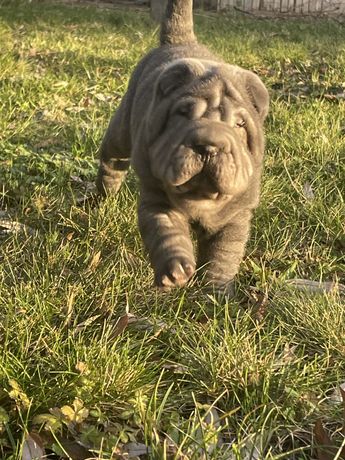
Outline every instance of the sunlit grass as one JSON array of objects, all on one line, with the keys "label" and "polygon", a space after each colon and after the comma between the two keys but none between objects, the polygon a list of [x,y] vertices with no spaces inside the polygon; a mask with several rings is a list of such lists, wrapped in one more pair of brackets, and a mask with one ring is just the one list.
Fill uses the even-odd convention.
[{"label": "sunlit grass", "polygon": [[[267,144],[261,204],[256,213],[245,259],[238,277],[236,298],[231,302],[207,295],[196,285],[164,295],[152,289],[153,276],[141,244],[136,223],[137,181],[131,172],[119,195],[93,208],[79,204],[95,177],[97,150],[109,118],[124,93],[131,72],[140,57],[157,43],[156,30],[147,13],[38,2],[0,1],[0,209],[32,230],[0,238],[0,409],[0,456],[6,460],[19,458],[25,432],[39,428],[34,417],[81,399],[89,410],[97,411],[75,430],[64,425],[61,434],[97,450],[96,458],[107,458],[130,439],[150,446],[152,459],[243,459],[253,450],[263,459],[284,458],[311,459],[312,427],[319,416],[336,428],[342,406],[329,401],[334,389],[345,380],[345,324],[343,299],[336,293],[313,295],[286,287],[287,280],[295,278],[344,282],[344,217],[345,165],[344,120],[345,31],[342,25],[329,21],[257,21],[239,16],[195,16],[199,39],[228,60],[256,71],[266,83],[273,99],[267,125]],[[15,394],[13,379],[21,387]]]}]

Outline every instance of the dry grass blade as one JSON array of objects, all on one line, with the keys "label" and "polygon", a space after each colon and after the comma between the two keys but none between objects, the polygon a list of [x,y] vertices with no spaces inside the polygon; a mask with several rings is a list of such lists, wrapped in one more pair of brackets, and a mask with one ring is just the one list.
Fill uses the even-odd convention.
[{"label": "dry grass blade", "polygon": [[64,324],[65,327],[70,325],[71,319],[72,319],[73,309],[74,302],[76,294],[76,291],[72,289],[71,288],[67,299],[66,318]]},{"label": "dry grass blade", "polygon": [[[0,144],[0,460],[21,459],[18,445],[31,460],[26,434],[40,428],[37,458],[42,457],[41,447],[49,458],[140,458],[249,460],[274,458],[327,459],[342,455],[343,398],[338,383],[344,371],[345,318],[343,300],[336,291],[345,292],[343,271],[344,236],[343,163],[345,128],[344,79],[345,67],[344,26],[331,21],[258,21],[227,13],[198,18],[198,31],[223,58],[255,71],[271,89],[272,109],[266,125],[267,141],[266,163],[260,206],[255,214],[247,254],[238,277],[234,300],[202,287],[197,279],[189,287],[162,295],[151,288],[153,274],[139,234],[136,216],[139,187],[133,169],[116,197],[99,198],[93,186],[97,168],[94,159],[111,112],[117,108],[137,59],[157,44],[157,33],[147,15],[137,15],[130,6],[135,0],[113,0],[128,5],[122,10],[98,10],[95,0],[87,6],[73,0],[74,6],[48,0],[0,0],[1,83]],[[334,444],[317,446],[311,454],[310,430],[317,417],[328,422],[316,430],[320,444],[324,430]],[[287,279],[300,278],[335,282],[327,285],[313,281]],[[73,404],[74,395],[84,401],[84,406]],[[230,49],[228,43],[241,43]]]}]

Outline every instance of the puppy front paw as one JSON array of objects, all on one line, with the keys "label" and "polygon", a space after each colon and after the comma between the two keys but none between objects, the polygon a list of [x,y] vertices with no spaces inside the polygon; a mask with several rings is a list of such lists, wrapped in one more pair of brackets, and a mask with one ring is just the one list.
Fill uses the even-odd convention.
[{"label": "puppy front paw", "polygon": [[170,289],[174,287],[181,287],[185,285],[190,279],[193,275],[195,271],[195,262],[191,259],[183,257],[177,257],[170,260],[166,262],[156,271],[155,276],[155,285],[160,288],[164,290]]}]

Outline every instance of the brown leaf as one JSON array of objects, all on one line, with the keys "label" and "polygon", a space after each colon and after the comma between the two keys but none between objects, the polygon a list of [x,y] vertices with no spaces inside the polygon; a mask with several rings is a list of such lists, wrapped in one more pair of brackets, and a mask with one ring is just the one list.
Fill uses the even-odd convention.
[{"label": "brown leaf", "polygon": [[64,458],[68,458],[74,460],[84,460],[93,458],[93,455],[82,445],[75,441],[71,441],[67,439],[59,437],[58,439],[58,443],[56,443],[60,449],[64,452]]},{"label": "brown leaf", "polygon": [[45,451],[43,445],[43,441],[41,437],[36,433],[30,433],[26,435],[22,451],[22,460],[40,460],[45,458]]},{"label": "brown leaf", "polygon": [[75,232],[69,232],[66,236],[66,240],[71,241],[73,239],[74,233]]},{"label": "brown leaf", "polygon": [[268,296],[267,292],[260,291],[255,289],[256,288],[251,288],[250,295],[250,300],[253,305],[253,313],[256,320],[260,322],[263,321],[263,320],[266,315],[268,304]]},{"label": "brown leaf", "polygon": [[130,316],[126,313],[125,315],[119,318],[115,325],[113,334],[112,335],[113,339],[114,338],[122,334],[126,328],[127,328]]},{"label": "brown leaf", "polygon": [[318,460],[333,460],[337,452],[337,448],[331,440],[326,432],[320,419],[318,419],[315,424],[314,429],[314,433],[316,449],[317,457]]}]

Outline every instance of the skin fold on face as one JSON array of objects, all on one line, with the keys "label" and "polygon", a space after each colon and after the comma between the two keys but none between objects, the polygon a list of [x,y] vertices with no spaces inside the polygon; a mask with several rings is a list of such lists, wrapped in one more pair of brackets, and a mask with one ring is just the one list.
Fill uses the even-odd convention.
[{"label": "skin fold on face", "polygon": [[[227,82],[217,76],[206,80],[201,77],[198,82],[191,88],[187,87],[185,92],[178,97],[174,94],[163,97],[161,103],[156,105],[160,117],[158,125],[159,133],[150,148],[150,157],[152,174],[171,190],[179,194],[190,194],[197,193],[201,190],[210,195],[233,195],[243,192],[247,187],[253,172],[253,166],[250,139],[254,137],[256,128],[250,113],[245,107],[245,103],[238,93],[233,94],[229,91]],[[153,118],[159,119],[157,114],[152,114]]]}]

